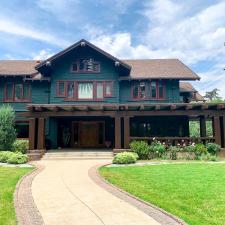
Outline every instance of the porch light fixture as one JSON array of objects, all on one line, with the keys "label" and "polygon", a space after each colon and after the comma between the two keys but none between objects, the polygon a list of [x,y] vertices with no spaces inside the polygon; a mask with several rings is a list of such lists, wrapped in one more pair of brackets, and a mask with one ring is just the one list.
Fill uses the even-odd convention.
[{"label": "porch light fixture", "polygon": [[117,61],[115,63],[116,68],[117,67],[121,64]]}]

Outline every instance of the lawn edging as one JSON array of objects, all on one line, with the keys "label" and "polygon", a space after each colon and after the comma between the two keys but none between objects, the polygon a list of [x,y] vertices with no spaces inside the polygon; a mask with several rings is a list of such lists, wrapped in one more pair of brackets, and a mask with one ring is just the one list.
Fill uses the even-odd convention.
[{"label": "lawn edging", "polygon": [[16,214],[16,218],[19,225],[25,225],[29,224],[38,225],[43,225],[44,223],[41,215],[34,202],[34,200],[32,194],[32,182],[36,175],[38,175],[44,168],[45,167],[38,165],[40,164],[33,163],[29,163],[35,167],[32,171],[24,175],[19,181],[16,186],[14,193],[14,205]]},{"label": "lawn edging", "polygon": [[177,224],[185,225],[189,225],[181,219],[166,211],[161,208],[143,200],[135,196],[134,196],[127,192],[110,183],[100,175],[99,170],[99,168],[104,166],[111,165],[109,164],[101,164],[93,167],[88,171],[88,173],[91,179],[97,184],[101,187],[117,197],[136,207],[138,209],[150,216],[158,222],[163,225],[179,225]]}]

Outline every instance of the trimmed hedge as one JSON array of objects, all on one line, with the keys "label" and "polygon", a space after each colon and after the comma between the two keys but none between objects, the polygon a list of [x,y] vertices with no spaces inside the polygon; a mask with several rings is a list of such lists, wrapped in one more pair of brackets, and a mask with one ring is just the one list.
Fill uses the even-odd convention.
[{"label": "trimmed hedge", "polygon": [[4,151],[0,151],[0,162],[3,163],[18,164],[22,164],[27,162],[28,160],[28,156],[19,152],[15,153],[16,152]]},{"label": "trimmed hedge", "polygon": [[13,143],[12,148],[13,146],[13,151],[17,152],[21,152],[21,153],[25,154],[29,148],[29,141],[27,140],[17,140]]},{"label": "trimmed hedge", "polygon": [[128,164],[135,163],[137,161],[138,157],[139,156],[135,153],[131,152],[121,152],[123,153],[119,153],[114,157],[113,162],[115,164]]}]

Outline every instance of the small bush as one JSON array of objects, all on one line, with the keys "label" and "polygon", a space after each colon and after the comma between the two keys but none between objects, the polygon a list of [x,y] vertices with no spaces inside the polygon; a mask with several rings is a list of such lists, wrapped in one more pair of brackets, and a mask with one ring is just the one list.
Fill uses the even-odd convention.
[{"label": "small bush", "polygon": [[147,159],[149,158],[150,148],[147,142],[143,141],[132,141],[130,144],[131,151],[137,153],[140,159]]},{"label": "small bush", "polygon": [[156,153],[159,157],[163,155],[164,152],[165,154],[166,149],[164,145],[159,142],[155,140],[151,143],[150,147],[149,147],[151,152]]},{"label": "small bush", "polygon": [[177,152],[181,152],[182,150],[182,148],[175,146],[170,146],[168,150],[170,155],[170,159],[175,160],[177,159]]},{"label": "small bush", "polygon": [[217,161],[218,160],[216,156],[214,155],[212,155],[209,153],[205,154],[204,154],[200,156],[200,160],[207,161]]},{"label": "small bush", "polygon": [[15,120],[15,113],[11,107],[9,106],[4,106],[0,107],[0,149],[3,150],[10,150],[12,149],[12,145],[16,139],[16,131],[14,126]]},{"label": "small bush", "polygon": [[206,146],[207,151],[211,154],[216,155],[221,149],[221,148],[218,144],[212,143],[207,143]]},{"label": "small bush", "polygon": [[195,152],[195,146],[193,145],[187,145],[189,146],[185,146],[183,149],[184,152]]},{"label": "small bush", "polygon": [[126,164],[135,163],[137,161],[138,157],[139,156],[135,153],[131,152],[121,152],[123,153],[119,153],[114,157],[113,162],[115,164]]},{"label": "small bush", "polygon": [[10,157],[10,156],[14,154],[13,152],[7,151],[0,151],[0,162],[2,163],[6,163]]},{"label": "small bush", "polygon": [[204,144],[200,143],[199,143],[195,145],[195,154],[198,155],[207,154],[207,150]]},{"label": "small bush", "polygon": [[27,155],[19,153],[12,153],[14,154],[10,155],[9,160],[8,158],[7,163],[14,164],[22,164],[27,162],[28,160],[28,159]]},{"label": "small bush", "polygon": [[16,140],[13,144],[13,151],[18,152],[20,152],[24,154],[26,153],[29,147],[29,143],[28,140]]}]

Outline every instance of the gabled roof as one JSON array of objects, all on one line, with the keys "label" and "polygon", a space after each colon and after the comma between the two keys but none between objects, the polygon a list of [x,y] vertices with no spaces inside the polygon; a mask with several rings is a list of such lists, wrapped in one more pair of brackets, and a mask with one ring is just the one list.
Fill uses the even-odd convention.
[{"label": "gabled roof", "polygon": [[179,60],[177,59],[141,59],[139,60],[124,60],[122,61],[131,66],[130,78],[133,79],[171,79],[190,80],[198,80],[201,78]]},{"label": "gabled roof", "polygon": [[75,49],[78,47],[82,46],[86,46],[86,45],[103,55],[112,60],[115,62],[120,62],[118,63],[124,67],[129,70],[131,69],[129,65],[115,57],[110,54],[106,52],[94,45],[84,39],[81,39],[81,40],[72,45],[64,50],[45,60],[38,64],[35,68],[38,69],[45,65],[47,61],[48,62],[49,62],[53,61],[58,58]]},{"label": "gabled roof", "polygon": [[16,75],[24,76],[37,74],[38,72],[35,68],[35,66],[40,62],[33,60],[0,60],[0,75],[3,76],[18,76]]},{"label": "gabled roof", "polygon": [[188,92],[197,92],[197,90],[193,87],[191,83],[187,82],[180,82],[179,85],[180,91],[181,93]]}]

